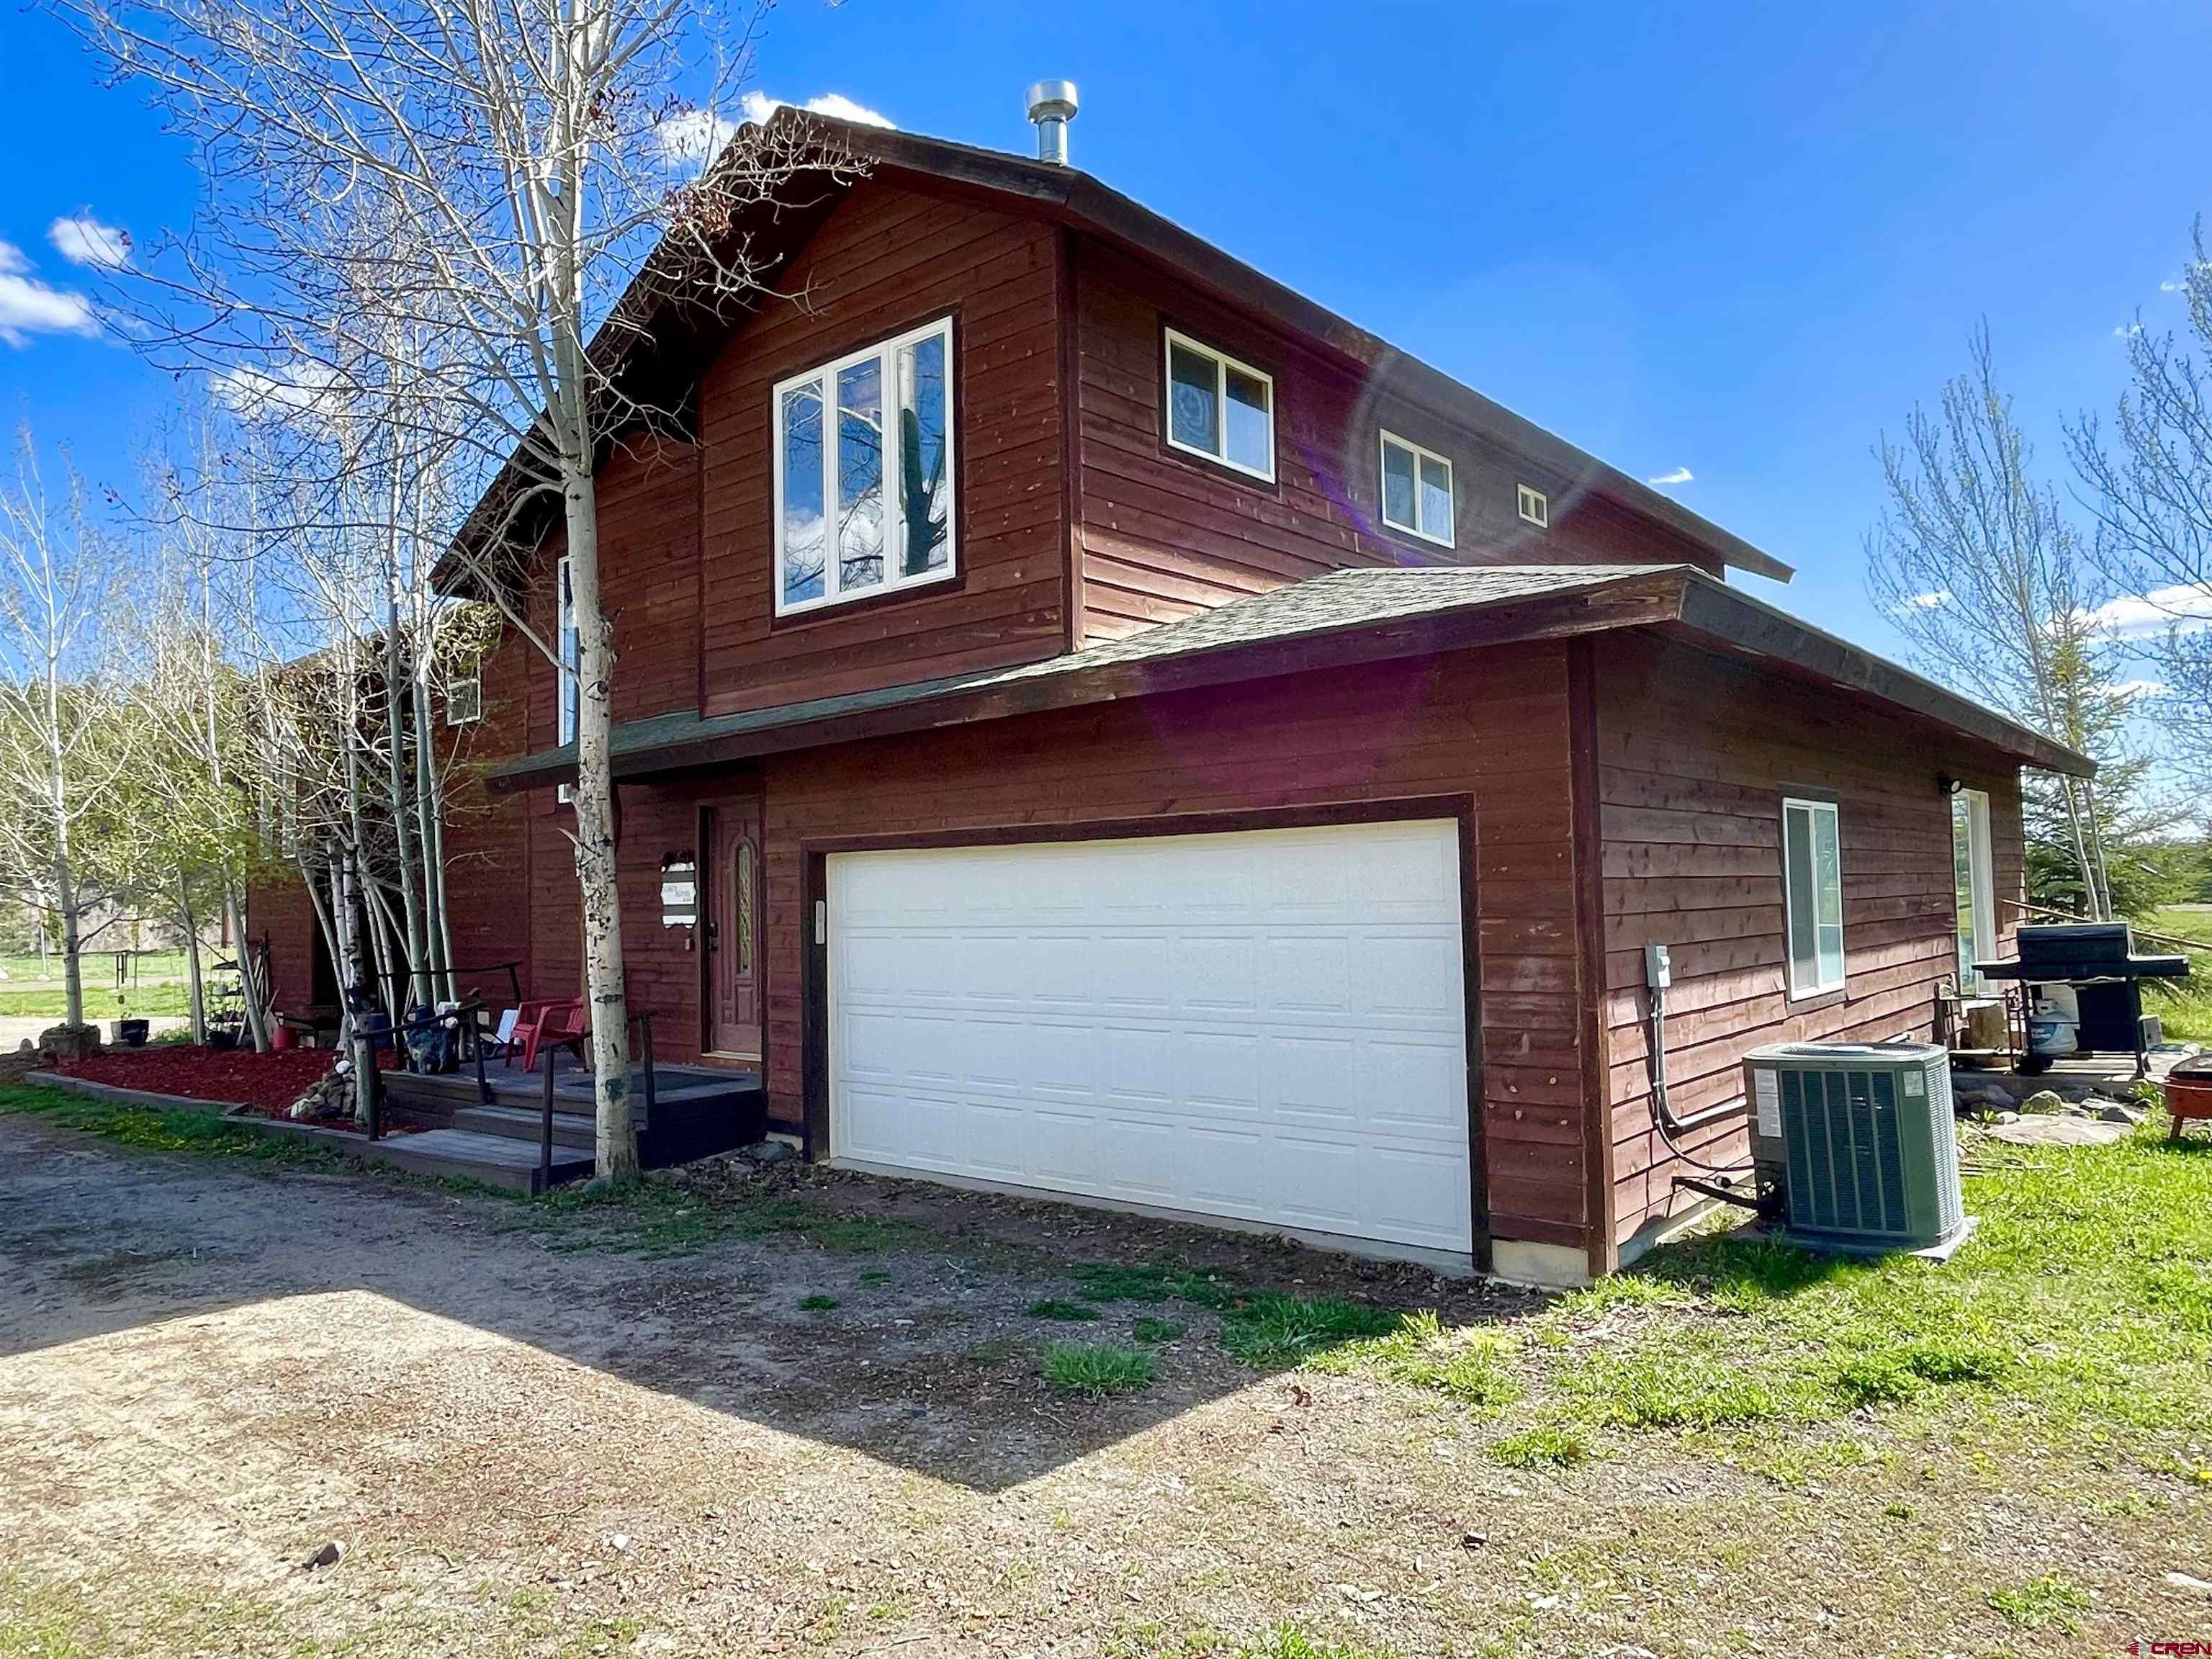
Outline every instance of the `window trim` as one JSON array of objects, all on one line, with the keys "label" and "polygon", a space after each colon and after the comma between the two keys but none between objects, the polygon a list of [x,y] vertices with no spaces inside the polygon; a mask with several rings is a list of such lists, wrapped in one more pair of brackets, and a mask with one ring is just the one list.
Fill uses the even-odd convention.
[{"label": "window trim", "polygon": [[[480,723],[483,718],[482,662],[480,658],[472,661],[466,674],[454,677],[448,682],[444,699],[444,724],[449,730]],[[465,687],[472,693],[469,713],[465,716],[456,713],[456,695]]]},{"label": "window trim", "polygon": [[[1844,923],[1839,806],[1836,800],[1785,795],[1780,808],[1780,844],[1784,935],[1785,972],[1790,1000],[1797,1001],[1833,994],[1845,988],[1848,980],[1848,943]],[[1805,811],[1812,825],[1825,813],[1832,826],[1837,852],[1837,877],[1838,969],[1834,981],[1817,980],[1812,984],[1800,984],[1793,943],[1795,919],[1790,893],[1789,845],[1790,815],[1793,811]],[[1814,965],[1816,976],[1820,972],[1817,829],[1814,829]]]},{"label": "window trim", "polygon": [[[780,619],[857,604],[956,579],[960,572],[957,360],[955,315],[949,312],[922,324],[779,380],[769,391],[769,425],[772,452],[771,616]],[[818,386],[823,391],[824,514],[834,508],[838,446],[834,441],[836,378],[842,370],[873,358],[882,362],[884,396],[887,408],[896,398],[895,353],[902,347],[939,335],[944,339],[945,370],[945,487],[949,492],[946,505],[946,556],[943,566],[910,575],[895,573],[904,550],[892,547],[893,527],[903,523],[897,498],[903,474],[889,455],[884,466],[886,574],[882,580],[846,592],[840,588],[842,562],[836,545],[825,545],[822,595],[793,603],[785,598],[785,446],[782,417],[786,392],[805,385]]]},{"label": "window trim", "polygon": [[[1456,495],[1455,474],[1450,459],[1385,428],[1378,428],[1377,510],[1380,521],[1388,529],[1449,549],[1455,546]],[[1402,524],[1390,518],[1387,491],[1387,453],[1393,444],[1414,457],[1414,525]],[[1423,498],[1419,465],[1425,460],[1441,465],[1446,471],[1446,492],[1449,503],[1444,533],[1441,536],[1419,526]]]},{"label": "window trim", "polygon": [[[564,553],[556,564],[556,647],[559,657],[555,665],[556,702],[556,739],[562,747],[576,742],[580,715],[580,636],[575,625],[570,557]],[[565,805],[573,799],[573,786],[563,782],[556,789],[556,802]]]},{"label": "window trim", "polygon": [[1516,483],[1518,516],[1522,521],[1540,529],[1549,529],[1548,499],[1547,493],[1524,483]]},{"label": "window trim", "polygon": [[[1996,955],[1998,932],[1995,890],[1994,848],[1989,792],[1962,786],[1951,797],[1954,856],[1960,803],[1965,805],[1968,848],[1970,896],[1973,908],[1972,953],[1977,960],[1993,960]],[[1959,988],[1962,994],[1987,994],[1988,984],[1966,962],[1960,961]],[[1958,940],[1955,878],[1954,942]]]},{"label": "window trim", "polygon": [[[1275,376],[1170,325],[1163,325],[1161,400],[1162,439],[1169,448],[1268,484],[1277,483],[1278,405]],[[1218,453],[1182,441],[1175,435],[1172,402],[1172,356],[1176,346],[1213,361],[1215,368],[1215,395],[1219,410],[1223,452]],[[1267,391],[1268,461],[1264,471],[1229,458],[1227,453],[1227,372],[1232,368],[1261,382]]]}]

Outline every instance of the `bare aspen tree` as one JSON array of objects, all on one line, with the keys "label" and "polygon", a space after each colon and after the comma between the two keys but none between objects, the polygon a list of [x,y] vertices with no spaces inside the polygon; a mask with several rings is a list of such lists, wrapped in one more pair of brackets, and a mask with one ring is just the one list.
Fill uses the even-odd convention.
[{"label": "bare aspen tree", "polygon": [[0,490],[0,883],[52,919],[59,938],[68,1027],[85,1027],[82,959],[88,917],[125,896],[134,872],[131,815],[122,810],[137,748],[135,727],[124,710],[101,629],[116,593],[122,550],[86,523],[80,488],[58,509],[48,497],[28,434],[25,434],[14,482]]},{"label": "bare aspen tree", "polygon": [[[654,407],[624,373],[664,301],[706,313],[752,304],[763,284],[748,252],[748,227],[798,179],[852,165],[803,120],[745,128],[708,166],[766,4],[729,15],[682,0],[564,0],[538,9],[484,8],[470,0],[62,0],[89,43],[119,72],[149,84],[176,128],[198,143],[212,190],[200,236],[149,261],[140,293],[164,301],[169,325],[149,331],[166,349],[204,362],[243,361],[277,394],[348,380],[357,405],[374,409],[381,386],[404,390],[377,418],[433,434],[497,480],[483,514],[453,547],[462,586],[497,605],[574,688],[574,846],[584,926],[600,1179],[625,1182],[636,1171],[611,757],[613,623],[603,604],[594,475],[609,447],[629,431],[680,429],[678,411]],[[550,575],[536,556],[546,507],[563,533],[576,643],[573,655],[534,625],[531,597]]]},{"label": "bare aspen tree", "polygon": [[[1889,505],[1866,544],[1869,593],[1910,641],[1916,660],[1940,678],[2063,744],[2087,752],[2110,749],[2118,722],[2109,717],[2118,669],[2111,642],[2095,613],[2105,592],[2083,540],[2063,512],[2056,493],[2033,477],[2032,451],[1997,384],[1988,331],[1978,328],[1970,339],[1971,370],[1945,385],[1937,411],[1916,409],[1906,420],[1903,444],[1879,447]],[[2061,776],[2049,786],[2091,917],[2109,918],[2112,903],[2100,850],[2097,798],[2087,781]]]},{"label": "bare aspen tree", "polygon": [[2129,631],[2141,637],[2162,674],[2161,730],[2176,757],[2203,781],[2212,781],[2212,260],[2201,219],[2193,228],[2180,287],[2187,306],[2187,328],[2180,333],[2136,326],[2127,337],[2130,383],[2107,428],[2095,416],[2086,416],[2067,430],[2068,447],[2096,521],[2094,547],[2099,564],[2125,598],[2120,608]]}]

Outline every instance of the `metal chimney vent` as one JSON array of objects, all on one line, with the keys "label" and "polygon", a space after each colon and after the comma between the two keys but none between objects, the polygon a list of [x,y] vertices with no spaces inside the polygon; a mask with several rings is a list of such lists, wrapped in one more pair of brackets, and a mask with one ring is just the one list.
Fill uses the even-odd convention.
[{"label": "metal chimney vent", "polygon": [[1067,125],[1078,112],[1078,92],[1074,82],[1064,80],[1046,80],[1034,84],[1027,94],[1027,115],[1037,129],[1037,157],[1040,161],[1061,165],[1068,164]]}]

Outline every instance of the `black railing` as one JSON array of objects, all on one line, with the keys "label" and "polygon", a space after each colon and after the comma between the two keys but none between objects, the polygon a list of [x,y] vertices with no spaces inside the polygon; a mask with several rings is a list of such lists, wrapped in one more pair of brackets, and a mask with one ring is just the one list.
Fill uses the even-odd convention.
[{"label": "black railing", "polygon": [[380,985],[399,981],[433,981],[444,976],[456,983],[465,975],[504,972],[508,983],[511,1003],[519,1004],[523,1000],[519,978],[520,960],[469,966],[431,963],[417,969],[397,968],[375,971],[374,977]]},{"label": "black railing", "polygon": [[379,1049],[387,1045],[402,1056],[406,1053],[405,1036],[410,1032],[450,1028],[458,1036],[465,1030],[471,1036],[479,1098],[483,1104],[490,1105],[495,1098],[485,1073],[482,1042],[477,1040],[477,1019],[486,1006],[472,1000],[444,1011],[394,1025],[360,1024],[356,1030],[357,1047],[365,1048],[368,1062],[363,1076],[357,1079],[357,1087],[365,1092],[368,1139],[374,1140],[381,1138],[383,1108],[382,1069],[376,1062]]}]

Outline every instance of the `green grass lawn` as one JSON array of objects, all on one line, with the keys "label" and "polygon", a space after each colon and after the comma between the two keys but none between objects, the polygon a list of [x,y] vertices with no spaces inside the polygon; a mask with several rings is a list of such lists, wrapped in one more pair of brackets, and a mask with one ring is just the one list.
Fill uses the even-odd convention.
[{"label": "green grass lawn", "polygon": [[[2192,973],[2188,981],[2146,981],[2145,1011],[2160,1016],[2168,1039],[2212,1043],[2212,952],[2191,952]],[[2156,913],[2147,925],[2160,932],[2187,939],[2212,943],[2212,907],[2191,906],[2171,908]],[[2157,951],[2173,948],[2151,941],[2148,947]]]},{"label": "green grass lawn", "polygon": [[[159,983],[146,981],[118,994],[111,987],[87,982],[84,992],[84,1011],[87,1020],[98,1022],[128,1017],[183,1016],[189,1012],[189,987],[183,982]],[[65,1015],[65,992],[58,986],[33,988],[0,987],[0,1016],[46,1018],[58,1021]]]}]

